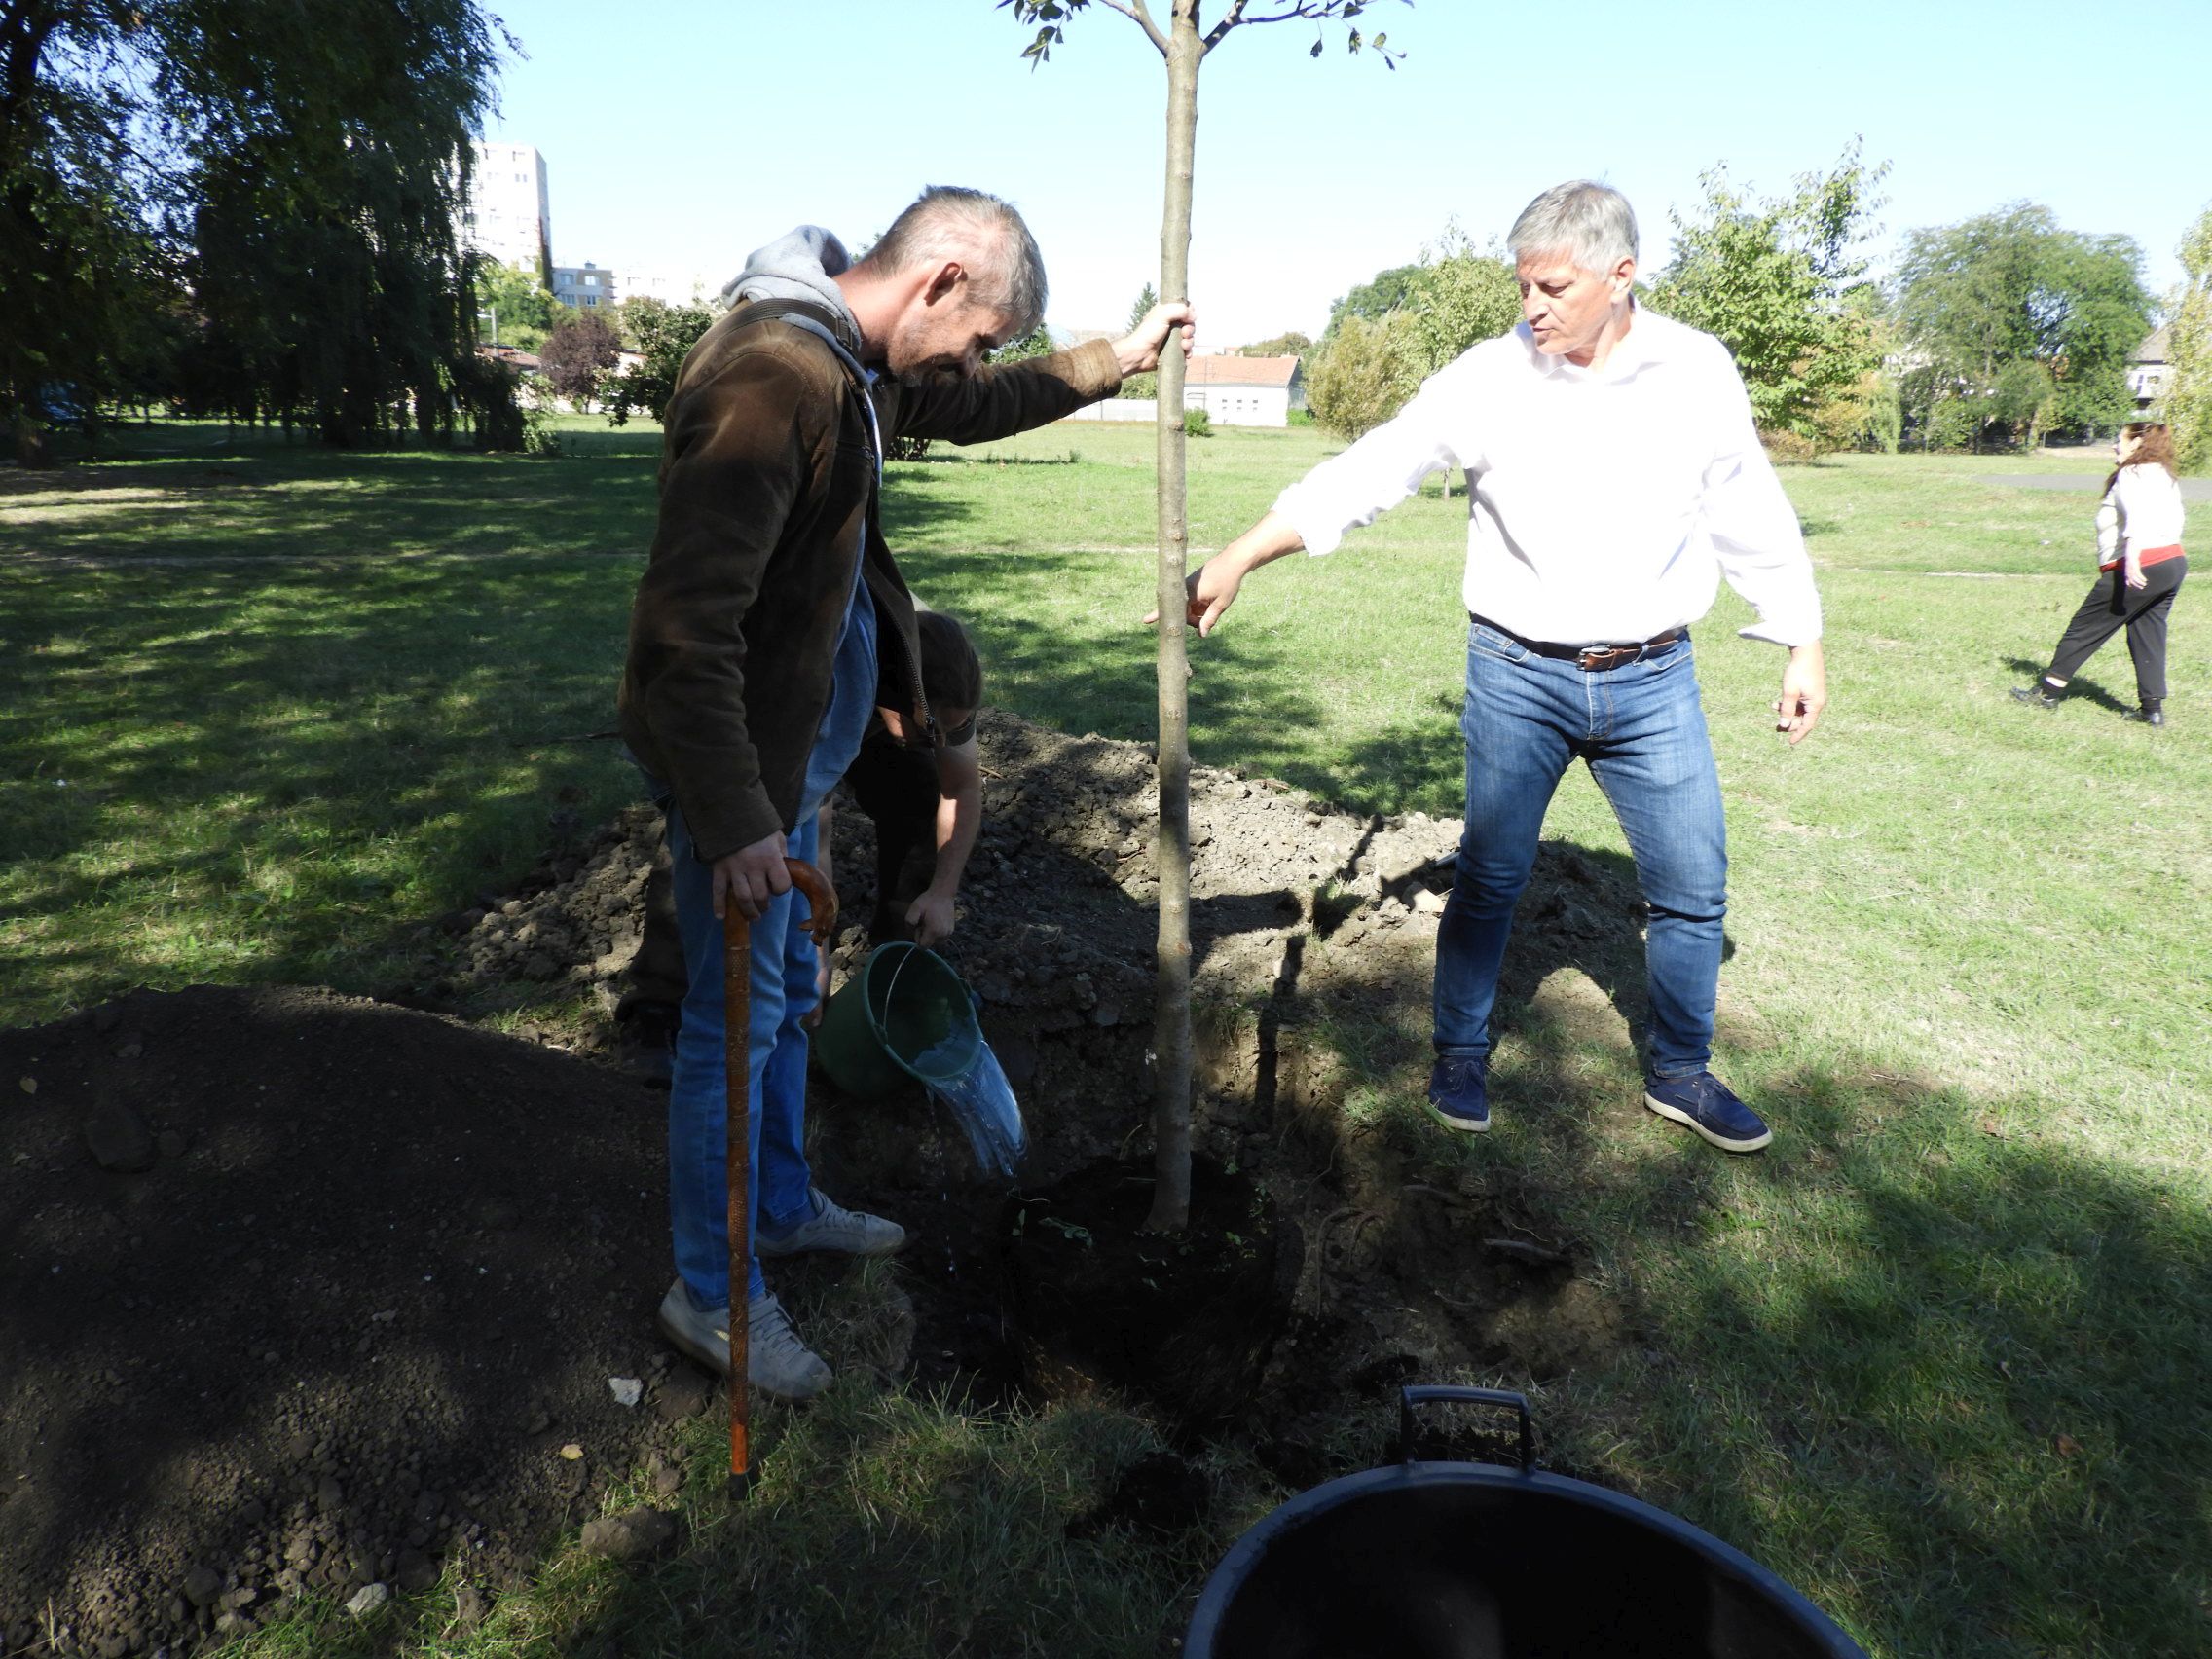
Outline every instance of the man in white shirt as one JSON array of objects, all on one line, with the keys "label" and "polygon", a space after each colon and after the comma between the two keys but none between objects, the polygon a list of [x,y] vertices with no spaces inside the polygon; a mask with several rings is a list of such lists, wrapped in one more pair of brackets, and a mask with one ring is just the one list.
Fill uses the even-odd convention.
[{"label": "man in white shirt", "polygon": [[1430,1105],[1452,1128],[1487,1130],[1489,1022],[1514,906],[1530,875],[1546,808],[1567,764],[1582,756],[1623,824],[1648,908],[1645,1105],[1730,1152],[1755,1152],[1772,1138],[1764,1123],[1708,1069],[1722,936],[1726,866],[1722,800],[1701,707],[1687,627],[1709,609],[1722,574],[1759,612],[1748,635],[1788,647],[1775,727],[1793,745],[1811,732],[1826,702],[1819,603],[1797,520],[1760,445],[1734,362],[1717,340],[1638,308],[1631,293],[1639,250],[1633,209],[1616,190],[1582,180],[1546,191],[1520,215],[1510,235],[1526,320],[1510,333],[1478,345],[1428,381],[1400,414],[1284,492],[1270,514],[1190,576],[1190,621],[1210,634],[1251,570],[1301,548],[1322,555],[1441,468],[1463,467],[1472,498],[1463,596],[1470,619],[1465,706],[1466,821],[1438,940]]}]

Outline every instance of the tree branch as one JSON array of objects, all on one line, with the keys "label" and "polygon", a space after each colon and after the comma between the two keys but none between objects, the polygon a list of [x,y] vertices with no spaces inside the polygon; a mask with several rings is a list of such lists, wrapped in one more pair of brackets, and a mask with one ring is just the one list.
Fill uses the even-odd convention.
[{"label": "tree branch", "polygon": [[1150,15],[1144,0],[1100,0],[1101,4],[1129,18],[1141,26],[1157,49],[1164,56],[1168,50],[1168,42]]}]

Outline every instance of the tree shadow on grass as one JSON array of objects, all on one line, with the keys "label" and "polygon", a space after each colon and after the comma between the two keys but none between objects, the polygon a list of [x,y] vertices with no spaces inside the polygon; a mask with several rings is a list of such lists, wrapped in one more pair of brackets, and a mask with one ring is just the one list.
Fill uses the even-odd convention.
[{"label": "tree shadow on grass", "polygon": [[[1406,1036],[1323,1034],[1399,1106],[1384,1115],[1410,1180],[1445,1189],[1472,1180],[1518,1229],[1590,1258],[1631,1308],[1635,1335],[1610,1363],[1535,1380],[1504,1368],[1478,1381],[1546,1383],[1537,1410],[1559,1460],[1623,1485],[1742,1548],[1803,1589],[1882,1655],[2194,1651],[2203,1641],[2212,1562],[2201,1547],[2202,1453],[2212,1434],[2212,1218],[2195,1184],[2086,1154],[2069,1141],[2067,1105],[2032,1095],[1994,1095],[1856,1051],[1776,1065],[1769,1044],[1729,1054],[1775,1124],[1775,1146],[1759,1157],[1732,1160],[1642,1111],[1635,1054],[1569,1019],[1525,1006],[1500,1017],[1514,1051],[1490,1136],[1456,1136],[1429,1124],[1418,1103],[1426,1053],[1382,1057]],[[1409,1299],[1444,1292],[1435,1227],[1401,1219],[1375,1240],[1379,1258],[1401,1261]],[[1604,977],[1628,956],[1524,926],[1514,943],[1534,976],[1556,961]],[[1332,1160],[1357,1161],[1370,1128],[1326,1106],[1308,1106],[1299,1123]]]},{"label": "tree shadow on grass", "polygon": [[[449,548],[487,536],[564,554],[616,523],[593,497],[599,478],[635,504],[638,554],[651,534],[651,470],[633,458],[554,463],[403,452],[298,464],[254,452],[273,479],[308,485],[261,492],[250,524],[193,490],[179,506],[113,508],[124,535],[178,562],[111,569],[0,567],[0,830],[10,849],[7,909],[45,957],[13,965],[3,982],[21,1018],[141,984],[305,978],[354,990],[386,989],[418,929],[529,868],[569,824],[600,822],[638,789],[612,745],[560,741],[609,729],[637,568],[621,562],[535,557],[392,562],[394,513],[413,535]],[[525,507],[534,484],[565,469],[588,469],[590,487]],[[512,493],[514,529],[486,528],[480,483]],[[911,508],[924,524],[964,518],[959,503],[922,499]],[[265,568],[224,563],[243,545],[272,550]],[[103,467],[102,472],[159,479],[170,462]]]}]

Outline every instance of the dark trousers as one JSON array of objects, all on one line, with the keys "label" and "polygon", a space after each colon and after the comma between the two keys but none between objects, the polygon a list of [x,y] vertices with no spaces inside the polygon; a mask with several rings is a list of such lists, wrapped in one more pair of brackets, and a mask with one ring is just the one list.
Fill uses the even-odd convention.
[{"label": "dark trousers", "polygon": [[[909,750],[876,734],[866,740],[844,780],[861,807],[875,824],[877,918],[872,932],[881,938],[911,936],[903,925],[903,903],[915,896],[902,885],[902,867],[918,846],[934,856],[936,817],[940,794],[933,754]],[[684,1003],[689,979],[678,920],[665,831],[657,846],[645,889],[643,935],[615,1013],[618,1019],[628,1019],[643,1006],[673,1012]]]},{"label": "dark trousers", "polygon": [[2123,566],[2102,572],[2070,622],[2055,650],[2046,675],[2053,681],[2068,681],[2117,632],[2125,627],[2140,700],[2162,700],[2166,694],[2165,665],[2168,614],[2187,572],[2187,559],[2177,557],[2145,568],[2146,587],[2130,590],[2124,583]]},{"label": "dark trousers", "polygon": [[929,856],[933,874],[937,818],[940,796],[934,753],[905,747],[880,733],[871,733],[843,780],[858,805],[873,821],[876,840],[876,920],[871,931],[880,937],[912,937],[904,925],[904,908],[921,890],[906,875],[905,866],[918,851]]}]

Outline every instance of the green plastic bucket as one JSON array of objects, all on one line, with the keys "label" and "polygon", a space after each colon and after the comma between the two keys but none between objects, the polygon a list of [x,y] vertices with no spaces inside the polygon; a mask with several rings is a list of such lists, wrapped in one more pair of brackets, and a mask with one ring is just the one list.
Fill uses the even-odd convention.
[{"label": "green plastic bucket", "polygon": [[832,1080],[846,1092],[865,1098],[880,1097],[908,1077],[939,1088],[959,1084],[975,1069],[983,1045],[972,996],[951,967],[936,954],[908,942],[895,941],[875,948],[853,977],[830,998],[813,1041],[814,1051]]}]

